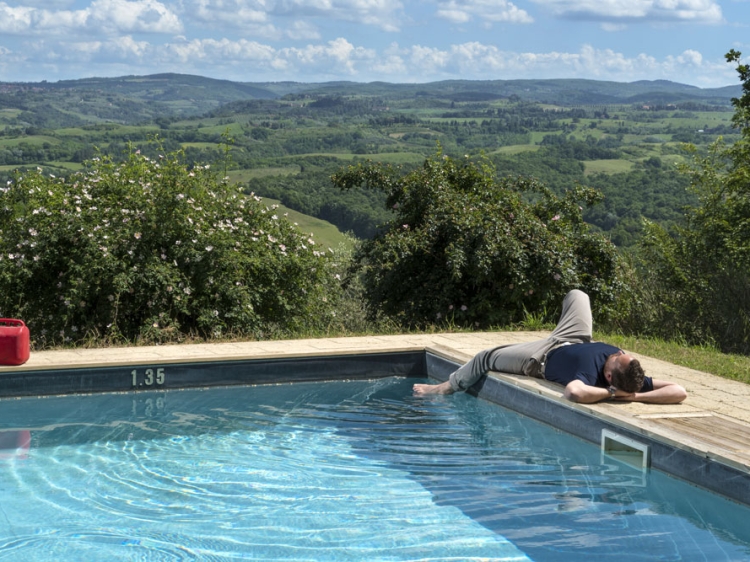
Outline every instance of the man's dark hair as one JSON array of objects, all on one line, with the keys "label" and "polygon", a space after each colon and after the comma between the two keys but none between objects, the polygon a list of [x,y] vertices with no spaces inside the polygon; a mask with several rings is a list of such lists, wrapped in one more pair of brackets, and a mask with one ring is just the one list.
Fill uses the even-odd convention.
[{"label": "man's dark hair", "polygon": [[645,373],[640,363],[637,359],[632,359],[628,365],[624,368],[620,368],[616,363],[611,372],[611,379],[612,385],[616,388],[629,393],[639,392],[642,387],[644,382]]}]

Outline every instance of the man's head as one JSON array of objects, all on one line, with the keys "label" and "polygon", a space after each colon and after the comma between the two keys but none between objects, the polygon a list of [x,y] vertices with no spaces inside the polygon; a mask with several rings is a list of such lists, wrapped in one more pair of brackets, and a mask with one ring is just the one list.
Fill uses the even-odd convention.
[{"label": "man's head", "polygon": [[621,350],[608,357],[604,367],[604,376],[611,385],[620,390],[630,393],[638,392],[643,385],[645,373],[639,361]]}]

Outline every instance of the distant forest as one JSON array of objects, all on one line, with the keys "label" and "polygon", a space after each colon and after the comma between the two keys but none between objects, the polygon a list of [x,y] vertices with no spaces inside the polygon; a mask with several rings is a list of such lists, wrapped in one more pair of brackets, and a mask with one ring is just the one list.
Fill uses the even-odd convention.
[{"label": "distant forest", "polygon": [[0,83],[0,175],[6,180],[26,168],[39,167],[59,177],[81,168],[88,159],[105,156],[119,161],[134,149],[156,157],[165,151],[182,150],[188,163],[210,163],[242,185],[246,192],[277,199],[290,208],[327,221],[360,238],[372,237],[389,216],[381,193],[358,191],[342,192],[331,184],[330,176],[345,166],[369,160],[393,164],[407,172],[439,149],[454,157],[483,155],[503,176],[534,176],[558,194],[580,183],[602,191],[605,200],[585,213],[585,220],[625,248],[639,240],[644,217],[667,226],[680,222],[684,205],[694,202],[678,166],[688,161],[682,143],[691,143],[703,150],[720,136],[731,143],[739,137],[731,125],[731,98],[740,95],[740,85],[706,90],[665,81],[622,83],[576,80],[455,81],[424,84],[350,83],[240,83],[166,73],[162,75],[34,83]]}]

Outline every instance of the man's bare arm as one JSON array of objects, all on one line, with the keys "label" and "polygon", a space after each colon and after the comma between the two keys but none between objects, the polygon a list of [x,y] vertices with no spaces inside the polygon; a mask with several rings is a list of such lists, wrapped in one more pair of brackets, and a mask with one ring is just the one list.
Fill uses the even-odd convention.
[{"label": "man's bare arm", "polygon": [[[676,383],[665,381],[653,380],[654,390],[649,392],[627,393],[618,389],[615,395],[615,400],[622,401],[629,401],[660,404],[674,404],[682,402],[687,396],[685,389]],[[579,403],[593,403],[608,400],[610,396],[609,389],[587,385],[579,380],[574,380],[565,387],[564,395],[569,400]]]},{"label": "man's bare arm", "polygon": [[594,403],[609,399],[610,395],[609,391],[605,388],[590,386],[579,380],[574,380],[567,384],[564,391],[565,398],[577,403]]},{"label": "man's bare arm", "polygon": [[616,395],[616,400],[630,401],[647,403],[662,404],[675,404],[680,403],[685,400],[687,396],[687,392],[681,385],[667,381],[653,380],[654,391],[641,393],[639,392],[630,394]]}]

